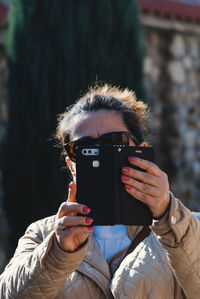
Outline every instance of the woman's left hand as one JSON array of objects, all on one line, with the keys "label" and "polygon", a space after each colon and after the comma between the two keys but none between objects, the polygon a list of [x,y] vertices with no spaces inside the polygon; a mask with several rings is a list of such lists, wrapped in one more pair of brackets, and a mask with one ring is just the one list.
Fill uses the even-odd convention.
[{"label": "woman's left hand", "polygon": [[129,157],[129,162],[133,165],[141,168],[147,171],[145,172],[140,171],[129,167],[122,167],[122,176],[121,178],[123,183],[125,183],[125,188],[127,192],[137,199],[146,204],[147,204],[151,211],[154,218],[159,218],[164,215],[168,207],[170,201],[169,192],[169,185],[168,178],[167,174],[160,170],[154,163],[134,157]]}]

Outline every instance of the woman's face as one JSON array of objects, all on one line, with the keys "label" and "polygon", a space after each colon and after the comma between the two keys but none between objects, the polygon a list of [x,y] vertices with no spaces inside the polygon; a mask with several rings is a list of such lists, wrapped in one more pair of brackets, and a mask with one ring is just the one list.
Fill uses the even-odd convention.
[{"label": "woman's face", "polygon": [[[70,139],[73,140],[79,139],[79,138],[88,136],[93,138],[97,138],[106,133],[120,131],[128,131],[127,127],[126,126],[123,121],[122,116],[121,114],[114,111],[100,110],[99,111],[86,113],[80,118],[78,118],[74,119],[70,132]],[[75,176],[75,170],[74,172],[75,167],[74,162],[73,162],[67,158],[68,162],[68,166],[70,162],[71,167],[70,168],[73,176]],[[130,138],[130,142],[129,145],[135,145],[133,141]]]}]

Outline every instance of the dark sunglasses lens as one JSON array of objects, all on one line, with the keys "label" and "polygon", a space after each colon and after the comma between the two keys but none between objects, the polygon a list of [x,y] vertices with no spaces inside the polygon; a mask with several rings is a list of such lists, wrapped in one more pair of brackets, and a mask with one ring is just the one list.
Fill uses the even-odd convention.
[{"label": "dark sunglasses lens", "polygon": [[76,160],[76,151],[77,147],[81,145],[82,146],[93,145],[94,143],[94,139],[89,137],[83,137],[83,138],[70,142],[65,145],[65,149],[67,154],[71,160],[75,162]]},{"label": "dark sunglasses lens", "polygon": [[77,141],[76,147],[80,145],[85,146],[90,145],[94,145],[95,143],[95,139],[94,139],[90,137],[84,137],[78,140]]},{"label": "dark sunglasses lens", "polygon": [[84,137],[80,139],[70,142],[65,145],[65,149],[70,159],[75,162],[76,160],[76,149],[79,145],[84,146],[100,144],[101,145],[105,145],[109,144],[116,145],[129,145],[129,139],[131,135],[127,132],[113,132],[111,133],[105,134],[96,139],[94,139],[90,137]]},{"label": "dark sunglasses lens", "polygon": [[125,145],[129,145],[129,143],[130,135],[128,133],[124,133],[121,135],[122,141],[121,139],[121,144]]},{"label": "dark sunglasses lens", "polygon": [[121,132],[122,133],[118,133],[113,136],[113,143],[119,145],[128,145],[129,143],[129,139],[127,135],[125,133]]},{"label": "dark sunglasses lens", "polygon": [[127,134],[124,132],[112,132],[114,133],[109,133],[104,135],[99,138],[100,143],[102,144],[106,144],[121,145],[128,145],[129,143],[129,138],[128,134]]}]

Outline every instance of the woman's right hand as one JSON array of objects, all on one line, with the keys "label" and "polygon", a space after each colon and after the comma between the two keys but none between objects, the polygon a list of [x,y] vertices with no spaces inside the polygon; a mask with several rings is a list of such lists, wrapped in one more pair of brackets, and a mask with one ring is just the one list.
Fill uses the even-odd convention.
[{"label": "woman's right hand", "polygon": [[[93,220],[92,218],[86,217],[86,215],[90,212],[90,208],[76,202],[76,186],[74,182],[71,182],[69,186],[69,192],[67,201],[61,204],[57,214],[57,219],[55,227],[55,233],[57,241],[60,247],[65,251],[72,252],[76,250],[85,242],[88,237],[89,233],[93,232],[93,227],[91,227]],[[61,230],[59,229],[59,224],[67,228]],[[77,216],[77,213],[85,215],[85,216]]]}]

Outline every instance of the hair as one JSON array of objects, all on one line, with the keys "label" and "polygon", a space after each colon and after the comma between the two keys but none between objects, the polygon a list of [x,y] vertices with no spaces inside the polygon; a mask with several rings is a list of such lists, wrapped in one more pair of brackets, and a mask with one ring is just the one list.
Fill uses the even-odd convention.
[{"label": "hair", "polygon": [[118,87],[106,84],[102,86],[97,84],[89,88],[88,92],[79,99],[75,104],[70,106],[63,114],[59,115],[57,128],[56,132],[56,136],[59,141],[62,145],[70,141],[70,125],[73,119],[78,116],[79,117],[84,114],[90,112],[95,112],[100,110],[104,110],[117,112],[121,114],[123,121],[127,128],[138,141],[139,143],[143,143],[143,135],[146,129],[146,124],[149,112],[148,106],[143,102],[137,100],[135,93],[127,88],[126,89],[122,89]]}]

